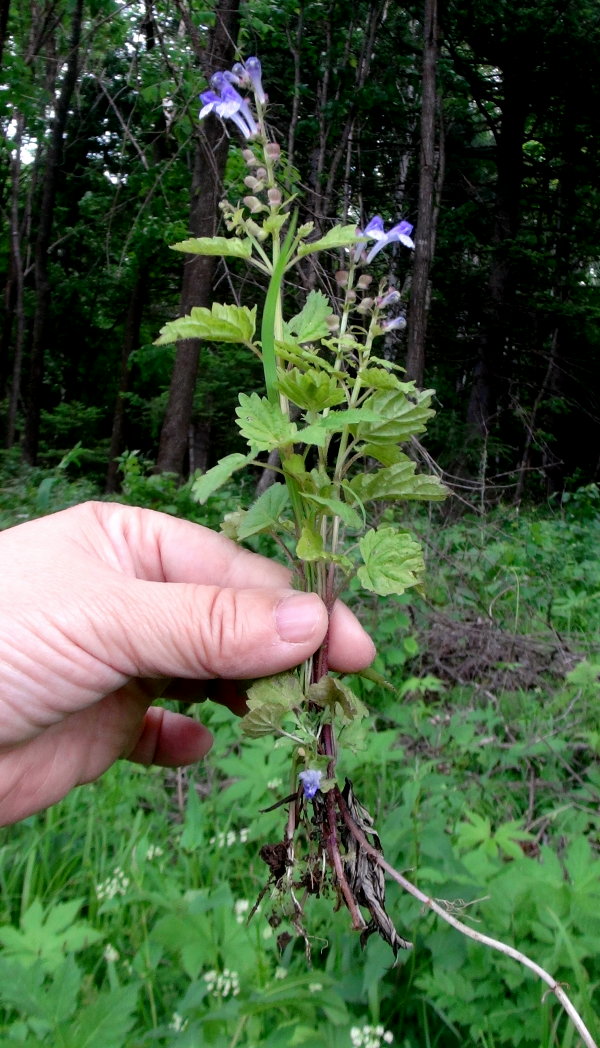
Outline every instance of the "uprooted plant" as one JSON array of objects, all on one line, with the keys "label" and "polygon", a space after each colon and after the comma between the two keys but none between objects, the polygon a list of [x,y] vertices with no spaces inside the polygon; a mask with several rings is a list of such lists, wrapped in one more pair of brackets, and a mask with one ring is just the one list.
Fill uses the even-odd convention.
[{"label": "uprooted plant", "polygon": [[[249,451],[229,455],[195,481],[193,492],[200,504],[244,466],[268,466],[277,478],[249,508],[230,511],[221,527],[240,543],[261,533],[272,536],[288,559],[298,588],[318,593],[329,610],[351,580],[383,599],[421,585],[424,569],[421,546],[390,510],[376,528],[368,523],[373,504],[443,499],[447,493],[436,475],[421,475],[403,447],[424,430],[432,414],[432,390],[419,390],[381,349],[383,336],[406,327],[399,291],[368,271],[374,260],[389,245],[400,244],[410,251],[412,226],[404,220],[386,230],[379,215],[364,224],[337,225],[319,236],[310,222],[299,225],[293,194],[285,190],[285,157],[267,132],[260,62],[254,57],[212,77],[210,90],[202,94],[201,120],[211,115],[232,121],[244,138],[248,194],[239,202],[222,201],[221,208],[228,236],[189,239],[173,246],[179,251],[242,260],[259,272],[267,285],[259,333],[256,306],[213,304],[164,325],[158,344],[191,338],[244,345],[263,362],[265,395],[240,393],[236,423]],[[282,840],[264,845],[260,854],[267,865],[271,920],[286,942],[291,927],[310,945],[304,911],[311,896],[330,894],[335,904],[345,904],[362,942],[378,931],[395,953],[412,945],[398,933],[386,911],[384,870],[466,935],[486,941],[417,890],[386,864],[372,817],[356,797],[350,779],[338,783],[338,754],[359,747],[368,710],[347,683],[329,672],[327,637],[317,654],[295,672],[258,681],[250,687],[242,730],[251,738],[270,735],[290,749],[290,790],[278,804],[288,807]],[[344,260],[335,274],[336,293],[330,299],[321,290],[311,290],[297,315],[285,318],[285,290],[295,270],[313,255],[335,251]],[[548,975],[546,980],[570,1013],[587,1045],[594,1043],[561,989]],[[255,108],[237,91],[251,89]],[[540,974],[535,964],[517,956]]]}]

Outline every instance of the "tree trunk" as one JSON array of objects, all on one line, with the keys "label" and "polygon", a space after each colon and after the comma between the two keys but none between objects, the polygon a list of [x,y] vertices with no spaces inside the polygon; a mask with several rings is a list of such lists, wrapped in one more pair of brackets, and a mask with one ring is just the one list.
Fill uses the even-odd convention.
[{"label": "tree trunk", "polygon": [[414,257],[408,318],[408,344],[406,364],[407,377],[422,388],[425,362],[425,346],[429,300],[429,274],[434,251],[436,125],[436,78],[438,47],[438,33],[437,0],[425,0],[423,48],[419,194]]},{"label": "tree trunk", "polygon": [[125,395],[128,389],[130,370],[130,355],[140,345],[140,330],[144,305],[147,293],[149,269],[148,263],[140,263],[131,293],[128,306],[122,350],[118,391],[115,403],[106,484],[106,493],[112,493],[119,490],[117,457],[123,449],[123,438],[125,418]]},{"label": "tree trunk", "polygon": [[[166,412],[161,432],[156,471],[182,474],[188,444],[201,343],[197,340],[183,340],[178,343]],[[194,236],[213,236],[217,229],[219,213],[218,206],[222,193],[222,183],[228,149],[228,140],[222,124],[211,116],[202,128],[197,131],[191,190],[190,233]],[[198,60],[207,75],[232,64],[239,17],[239,0],[220,0],[216,12],[216,23],[206,52],[202,50],[186,13],[182,12]],[[193,306],[211,306],[212,288],[217,259],[213,257],[192,256],[184,263],[180,315],[188,314]]]},{"label": "tree trunk", "polygon": [[508,55],[504,64],[504,95],[500,128],[497,140],[497,185],[493,245],[493,255],[488,286],[488,303],[484,335],[481,342],[479,359],[475,368],[467,416],[467,420],[473,432],[482,437],[486,437],[497,414],[509,377],[505,364],[505,351],[510,322],[510,309],[514,282],[510,257],[511,245],[519,229],[521,209],[521,193],[523,174],[523,143],[526,123],[528,94],[526,87],[529,72],[523,50],[513,55]]},{"label": "tree trunk", "polygon": [[35,310],[31,349],[23,450],[26,461],[34,465],[37,458],[39,438],[39,422],[44,372],[44,359],[51,300],[51,292],[48,270],[48,252],[53,224],[57,179],[62,159],[63,139],[71,100],[77,79],[79,52],[84,0],[76,0],[73,16],[66,67],[58,100],[46,157],[43,187],[34,256]]}]

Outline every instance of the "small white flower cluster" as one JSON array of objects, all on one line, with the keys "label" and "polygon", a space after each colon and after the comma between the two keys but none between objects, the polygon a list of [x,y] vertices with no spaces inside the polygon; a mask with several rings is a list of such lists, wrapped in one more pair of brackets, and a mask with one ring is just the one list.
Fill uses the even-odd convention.
[{"label": "small white flower cluster", "polygon": [[151,861],[156,858],[161,857],[164,853],[163,849],[158,845],[150,844],[146,852],[146,860]]},{"label": "small white flower cluster", "polygon": [[96,895],[99,900],[112,899],[116,897],[125,895],[128,887],[130,883],[130,879],[126,876],[121,868],[117,867],[114,871],[112,876],[106,880],[96,885]]},{"label": "small white flower cluster", "polygon": [[244,843],[248,842],[249,832],[249,828],[242,828],[238,832],[231,830],[224,832],[220,832],[209,840],[209,844],[216,844],[218,848],[230,847],[237,842]]},{"label": "small white flower cluster", "polygon": [[212,969],[204,974],[203,978],[207,985],[208,991],[214,996],[218,997],[237,996],[239,993],[239,976],[236,971],[225,968],[221,974]]},{"label": "small white flower cluster", "polygon": [[168,1027],[176,1032],[183,1032],[186,1028],[188,1024],[188,1020],[183,1018],[179,1013],[175,1012],[172,1017],[171,1021]]},{"label": "small white flower cluster", "polygon": [[393,1041],[393,1035],[390,1031],[386,1031],[383,1025],[379,1024],[375,1026],[367,1025],[360,1027],[352,1027],[350,1031],[350,1037],[352,1048],[381,1048],[381,1044],[391,1044]]},{"label": "small white flower cluster", "polygon": [[243,924],[245,921],[245,916],[248,912],[250,908],[250,902],[245,899],[240,899],[235,901],[234,906],[235,917],[238,924]]},{"label": "small white flower cluster", "polygon": [[119,960],[120,954],[113,945],[109,941],[105,947],[103,953],[104,960],[108,963],[114,963]]},{"label": "small white flower cluster", "polygon": [[279,777],[271,779],[267,783],[267,788],[271,790],[275,790],[279,788],[283,785],[283,780]]}]

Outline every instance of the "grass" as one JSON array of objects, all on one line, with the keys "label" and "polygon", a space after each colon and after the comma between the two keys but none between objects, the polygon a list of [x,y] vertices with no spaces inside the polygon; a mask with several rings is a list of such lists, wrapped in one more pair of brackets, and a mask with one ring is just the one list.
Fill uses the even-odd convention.
[{"label": "grass", "polygon": [[[362,953],[344,911],[333,912],[330,898],[312,899],[307,916],[312,944],[312,967],[291,922],[270,925],[268,894],[250,924],[246,919],[266,880],[267,870],[257,853],[264,842],[281,837],[285,810],[260,812],[289,791],[286,753],[267,740],[242,741],[229,713],[207,702],[197,712],[215,733],[216,746],[206,762],[186,775],[119,764],[98,782],[75,791],[51,810],[0,832],[0,1043],[71,1048],[214,1045],[218,1048],[347,1048],[392,1043],[404,1047],[472,1045],[571,1048],[578,1043],[550,998],[528,973],[458,936],[389,885],[389,911],[416,947],[395,965],[386,944],[372,938]],[[504,511],[448,525],[419,518],[429,552],[427,597],[362,606],[361,613],[381,648],[377,667],[394,683],[396,693],[363,682],[362,693],[374,716],[364,749],[342,767],[375,817],[387,857],[427,891],[491,934],[516,944],[566,984],[596,1036],[600,969],[600,733],[598,729],[598,528],[591,491],[572,506],[544,513]],[[11,475],[0,502],[3,524],[38,513],[41,479]],[[49,489],[50,504],[89,496],[60,475]]]}]

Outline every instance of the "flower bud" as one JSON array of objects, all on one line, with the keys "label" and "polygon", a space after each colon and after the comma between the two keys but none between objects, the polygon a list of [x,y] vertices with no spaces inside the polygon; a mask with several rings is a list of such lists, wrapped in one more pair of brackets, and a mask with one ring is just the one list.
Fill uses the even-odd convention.
[{"label": "flower bud", "polygon": [[365,273],[360,275],[356,285],[360,289],[368,289],[373,280],[373,276]]},{"label": "flower bud", "polygon": [[267,195],[269,203],[272,207],[279,207],[282,202],[282,194],[278,187],[273,187],[268,190]]},{"label": "flower bud", "polygon": [[325,322],[328,329],[331,333],[335,333],[339,330],[340,322],[339,317],[334,315],[330,315],[326,317]]},{"label": "flower bud", "polygon": [[245,149],[242,151],[242,155],[246,163],[249,167],[254,167],[258,166],[259,162],[254,154],[251,149]]},{"label": "flower bud", "polygon": [[264,206],[258,198],[254,196],[247,196],[242,199],[244,204],[252,214],[258,213],[264,209]]},{"label": "flower bud", "polygon": [[262,184],[258,179],[251,175],[249,175],[244,178],[244,183],[249,189],[254,190],[262,188]]},{"label": "flower bud", "polygon": [[361,301],[356,308],[358,313],[364,314],[368,313],[372,308],[375,300],[371,297],[364,297]]},{"label": "flower bud", "polygon": [[401,296],[399,291],[394,288],[389,288],[387,292],[377,297],[377,306],[381,309],[396,303],[400,300]]},{"label": "flower bud", "polygon": [[264,150],[266,157],[273,161],[277,161],[280,157],[281,153],[281,149],[280,145],[276,142],[268,142],[265,146]]},{"label": "flower bud", "polygon": [[260,242],[264,241],[268,235],[264,229],[251,219],[248,219],[245,224],[247,232],[253,236]]},{"label": "flower bud", "polygon": [[262,179],[266,179],[267,177],[267,172],[265,168],[261,166],[257,169],[256,174],[257,178]]},{"label": "flower bud", "polygon": [[357,295],[355,289],[350,289],[352,290],[347,291],[346,297],[346,301],[349,303],[353,303],[356,301]]},{"label": "flower bud", "polygon": [[337,284],[341,287],[346,287],[348,280],[348,271],[344,270],[340,270],[335,273],[335,279]]}]

